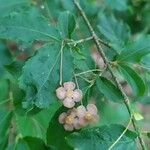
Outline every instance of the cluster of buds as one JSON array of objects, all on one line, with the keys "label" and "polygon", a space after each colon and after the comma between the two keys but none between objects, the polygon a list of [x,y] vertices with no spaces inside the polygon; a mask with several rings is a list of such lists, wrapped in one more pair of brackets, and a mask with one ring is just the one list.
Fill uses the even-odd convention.
[{"label": "cluster of buds", "polygon": [[79,129],[93,123],[96,123],[98,120],[99,119],[97,107],[93,104],[89,104],[85,107],[86,106],[81,105],[76,108],[73,106],[75,106],[75,102],[77,102],[81,101],[82,97],[82,91],[78,89],[75,89],[75,84],[72,82],[65,82],[63,85],[56,90],[56,94],[57,96],[62,102],[65,107],[70,108],[67,112],[64,112],[60,114],[59,119],[59,123],[64,125],[64,129],[68,131],[72,131],[75,129]]}]

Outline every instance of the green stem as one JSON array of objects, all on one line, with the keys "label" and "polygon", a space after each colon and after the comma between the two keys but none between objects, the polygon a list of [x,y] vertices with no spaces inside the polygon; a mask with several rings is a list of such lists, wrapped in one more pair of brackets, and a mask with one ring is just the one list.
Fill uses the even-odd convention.
[{"label": "green stem", "polygon": [[[121,85],[116,77],[114,72],[113,71],[113,70],[109,61],[105,55],[105,54],[102,47],[100,41],[99,43],[99,39],[90,23],[85,13],[81,7],[77,0],[74,0],[74,3],[76,7],[80,13],[84,20],[84,21],[88,28],[90,33],[91,33],[91,36],[93,36],[93,39],[97,48],[103,59],[103,60],[112,76],[118,88],[121,92],[124,99],[124,103],[127,109],[129,114],[130,114],[131,117],[132,115],[132,110],[130,104],[129,98],[128,97],[124,91]],[[135,130],[137,132],[139,141],[141,146],[143,150],[146,150],[147,149],[143,140],[136,121],[133,115],[132,119],[132,123]]]},{"label": "green stem", "polygon": [[86,78],[82,76],[78,76],[74,75],[77,77],[79,77],[84,80],[88,83],[91,83],[91,81]]},{"label": "green stem", "polygon": [[[93,40],[93,36],[90,36],[90,37],[83,39],[82,39],[75,41],[74,40],[71,42],[67,43],[67,44],[76,46],[78,44],[92,40]],[[99,38],[98,37],[99,42],[104,45],[107,46],[107,47],[112,49],[111,45],[108,43]]]},{"label": "green stem", "polygon": [[102,71],[104,70],[96,69],[92,69],[90,70],[89,70],[75,74],[77,76],[84,74],[86,74],[90,72],[97,71],[101,72]]},{"label": "green stem", "polygon": [[110,146],[108,150],[110,150],[116,145],[126,132],[128,129],[131,123],[132,118],[131,116],[128,124],[125,129],[122,133],[117,139],[118,140],[114,140],[116,141]]},{"label": "green stem", "polygon": [[[77,87],[77,89],[80,89],[79,86],[76,75],[75,74],[74,72],[74,76]],[[83,102],[81,98],[81,105],[83,105]]]},{"label": "green stem", "polygon": [[74,41],[67,43],[67,44],[76,46],[77,44],[85,42],[93,39],[93,37],[87,37],[89,38],[82,39],[75,41]]},{"label": "green stem", "polygon": [[1,101],[0,104],[1,105],[2,105],[10,101],[10,99],[6,99],[8,100]]}]

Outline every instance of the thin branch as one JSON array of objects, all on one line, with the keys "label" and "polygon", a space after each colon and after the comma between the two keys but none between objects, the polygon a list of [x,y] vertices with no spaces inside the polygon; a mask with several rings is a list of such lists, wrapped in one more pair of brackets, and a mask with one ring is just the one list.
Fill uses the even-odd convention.
[{"label": "thin branch", "polygon": [[[93,36],[90,36],[90,37],[83,39],[79,39],[81,40],[73,41],[66,44],[77,46],[75,45],[82,43],[92,40],[93,40]],[[98,38],[99,42],[107,47],[112,49],[112,47],[109,43],[102,40],[103,39]]]},{"label": "thin branch", "polygon": [[76,45],[80,43],[81,43],[92,40],[94,38],[92,36],[84,39],[82,39],[75,41],[73,41],[66,44],[77,46]]},{"label": "thin branch", "polygon": [[125,129],[122,133],[117,139],[118,140],[114,140],[116,141],[110,146],[108,150],[111,150],[120,140],[126,132],[128,129],[131,123],[132,119],[132,117],[130,117],[130,119],[128,123],[128,124]]},{"label": "thin branch", "polygon": [[95,71],[102,72],[104,70],[96,69],[92,69],[90,70],[89,70],[82,72],[74,74],[77,76],[84,74],[88,74],[87,73]]},{"label": "thin branch", "polygon": [[[78,90],[79,88],[79,86],[76,75],[75,74],[74,72],[74,76],[77,87]],[[81,101],[81,105],[83,105],[83,100],[81,99],[80,103]]]},{"label": "thin branch", "polygon": [[10,101],[10,99],[6,99],[8,100],[1,101],[0,104],[1,105],[2,105]]},{"label": "thin branch", "polygon": [[91,83],[91,81],[86,78],[82,76],[76,76],[75,74],[75,76],[80,78],[84,80],[88,83]]},{"label": "thin branch", "polygon": [[[132,110],[130,104],[129,99],[125,92],[124,92],[122,87],[115,75],[115,73],[114,73],[110,63],[109,62],[109,61],[105,55],[104,51],[103,50],[100,41],[99,43],[99,39],[90,23],[85,13],[81,7],[77,0],[74,0],[74,3],[76,7],[80,13],[84,20],[91,34],[92,37],[93,35],[93,39],[95,43],[97,48],[103,59],[103,60],[112,76],[118,88],[121,92],[124,99],[124,104],[125,104],[129,114],[130,114],[131,117],[132,115]],[[137,132],[139,141],[143,150],[146,150],[146,147],[144,142],[141,136],[141,134],[139,130],[138,126],[134,117],[133,115],[132,119],[132,123],[135,130]]]},{"label": "thin branch", "polygon": [[113,49],[111,45],[107,42],[103,41],[102,39],[98,38],[99,42],[107,47],[111,49]]}]

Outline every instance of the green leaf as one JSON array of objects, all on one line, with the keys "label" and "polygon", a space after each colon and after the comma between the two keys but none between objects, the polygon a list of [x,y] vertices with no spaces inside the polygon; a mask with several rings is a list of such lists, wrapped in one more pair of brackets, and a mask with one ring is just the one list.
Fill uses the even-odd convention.
[{"label": "green leaf", "polygon": [[62,38],[71,38],[71,35],[75,28],[76,24],[74,17],[69,11],[68,11],[61,13],[58,19],[58,27],[60,34]]},{"label": "green leaf", "polygon": [[103,77],[99,77],[98,79],[97,77],[96,83],[97,87],[100,92],[104,94],[105,97],[109,100],[115,102],[122,102],[123,100],[123,99],[122,95],[119,89],[109,80]]},{"label": "green leaf", "polygon": [[92,69],[96,68],[95,67],[95,64],[91,56],[91,54],[88,49],[88,48],[82,45],[83,46],[77,46],[72,48],[72,53],[74,60],[74,64],[76,69],[80,70],[80,72],[83,71],[81,72],[86,71]]},{"label": "green leaf", "polygon": [[84,9],[85,13],[89,15],[87,16],[89,16],[91,17],[89,18],[94,20],[95,15],[96,16],[100,9],[99,1],[93,0],[83,0],[85,1],[80,1],[81,5]]},{"label": "green leaf", "polygon": [[8,96],[9,88],[9,86],[8,81],[4,80],[0,80],[0,103],[6,101]]},{"label": "green leaf", "polygon": [[128,9],[128,5],[127,4],[128,0],[120,0],[122,1],[118,0],[106,0],[105,2],[110,8],[120,11],[124,11]]},{"label": "green leaf", "polygon": [[136,100],[139,102],[145,105],[150,104],[150,96],[142,96],[144,97],[140,97]]},{"label": "green leaf", "polygon": [[47,19],[40,15],[38,11],[34,9],[33,9],[28,12],[24,13],[16,13],[7,17],[1,18],[0,21],[0,38],[5,39],[21,40],[27,42],[31,42],[35,40],[41,40],[45,41],[52,40],[58,40],[58,37],[59,35],[57,31],[54,26],[50,25],[50,24]]},{"label": "green leaf", "polygon": [[10,147],[9,146],[7,150],[13,150],[11,149],[16,150],[31,150],[27,143],[23,140],[21,139],[19,139],[17,143],[16,143]]},{"label": "green leaf", "polygon": [[18,0],[20,1],[16,0],[4,0],[6,1],[0,0],[0,11],[1,17],[4,16],[8,15],[13,12],[19,12],[23,10],[29,6],[30,5],[31,1],[27,0]]},{"label": "green leaf", "polygon": [[112,15],[108,15],[100,14],[99,17],[99,23],[98,28],[99,30],[110,43],[112,47],[116,50],[116,52],[120,53],[123,49],[125,47],[126,43],[128,43],[130,35],[130,30],[128,26],[124,23],[123,22],[118,20]]},{"label": "green leaf", "polygon": [[[57,100],[55,92],[56,88],[59,86],[59,82],[60,58],[60,46],[57,42],[56,44],[46,45],[41,48],[34,57],[33,57],[27,61],[24,67],[22,77],[21,75],[20,82],[20,86],[26,93],[25,104],[26,102],[27,107],[34,104],[38,107],[42,108],[46,107],[50,104]],[[62,71],[63,69],[63,82],[65,81],[69,81],[72,79],[73,75],[73,61],[72,57],[70,53],[70,49],[67,47],[64,48],[63,59],[63,66]]]},{"label": "green leaf", "polygon": [[147,133],[148,138],[150,138],[150,132]]},{"label": "green leaf", "polygon": [[16,82],[20,76],[22,72],[21,71],[24,64],[24,62],[14,61],[10,64],[9,65],[5,65],[4,68],[12,75],[15,80],[16,78]]},{"label": "green leaf", "polygon": [[1,117],[0,126],[0,135],[1,137],[6,136],[9,125],[10,120],[12,116],[12,112],[10,112],[4,109],[1,109],[0,112],[0,119]]},{"label": "green leaf", "polygon": [[[122,133],[125,129],[125,127],[121,125],[113,124],[115,125],[97,127],[88,129],[81,130],[80,132],[75,132],[68,136],[67,139],[68,143],[73,147],[76,149],[81,150],[97,150],[101,149],[104,150],[108,150],[108,149]],[[120,140],[114,147],[113,150],[124,150],[122,149],[131,150],[136,150],[136,144],[135,142],[137,135],[133,132],[129,130],[126,131],[126,132]]]},{"label": "green leaf", "polygon": [[146,90],[146,86],[141,76],[139,76],[137,72],[127,65],[123,64],[119,64],[118,67],[119,73],[123,76],[121,77],[125,77],[123,78],[128,82],[132,89],[134,94],[138,96],[142,96],[144,95]]},{"label": "green leaf", "polygon": [[6,47],[1,41],[0,44],[0,65],[7,65],[11,63],[12,62],[12,58],[10,53]]},{"label": "green leaf", "polygon": [[69,132],[64,130],[64,129],[63,125],[58,122],[59,115],[63,112],[66,112],[66,108],[65,110],[62,106],[59,110],[58,108],[58,110],[53,117],[50,122],[49,125],[47,132],[47,144],[52,146],[56,148],[56,150],[61,150],[59,149],[66,150],[72,150],[68,144],[66,142],[66,137],[71,133]]},{"label": "green leaf", "polygon": [[[17,83],[15,82],[16,83],[11,83],[10,90],[12,91],[13,95],[13,104],[15,113],[22,115],[23,115],[29,110],[23,109],[22,104],[22,102],[24,98],[25,94],[19,87],[18,82]],[[29,112],[30,115],[32,111],[33,114],[33,111],[34,109],[33,110]],[[37,108],[35,108],[37,110],[35,113],[38,113],[36,112],[40,110],[38,110],[37,109]],[[31,108],[29,109],[31,110]]]},{"label": "green leaf", "polygon": [[29,136],[30,136],[42,139],[44,141],[46,141],[46,132],[49,125],[49,123],[55,112],[60,106],[58,103],[54,103],[56,104],[52,104],[49,108],[43,110],[35,115],[25,115],[23,116],[16,114],[16,118],[17,130],[20,135],[24,137]]},{"label": "green leaf", "polygon": [[0,119],[1,117],[0,124],[0,136],[1,138],[0,143],[0,147],[1,149],[5,149],[5,145],[7,144],[8,140],[8,131],[10,123],[12,116],[12,112],[10,112],[5,109],[2,109],[1,107],[0,112]]},{"label": "green leaf", "polygon": [[50,148],[46,146],[46,145],[41,139],[33,137],[27,137],[20,139],[17,141],[18,142],[10,146],[9,144],[9,148],[8,146],[7,150],[13,150],[11,149],[18,150],[35,150],[33,149],[40,150],[51,150]]},{"label": "green leaf", "polygon": [[27,143],[29,148],[31,149],[29,150],[50,150],[50,148],[48,148],[42,140],[38,138],[32,137],[26,137],[22,139]]},{"label": "green leaf", "polygon": [[73,3],[73,1],[63,0],[60,1],[56,0],[51,1],[47,0],[46,1],[42,1],[42,3],[45,7],[46,12],[47,10],[46,15],[52,20],[50,21],[55,22],[55,18],[56,18],[61,14],[59,13],[64,13],[61,11],[68,11],[73,12],[74,8],[75,10]]},{"label": "green leaf", "polygon": [[142,58],[141,63],[150,73],[150,54],[146,55],[146,56]]},{"label": "green leaf", "polygon": [[12,62],[12,58],[11,55],[5,45],[1,42],[0,43],[0,79],[8,79],[9,77],[9,75],[7,71],[5,70],[4,65],[8,65]]},{"label": "green leaf", "polygon": [[18,74],[21,73],[21,69],[23,62],[19,62],[12,59],[14,59],[13,55],[14,57],[14,53],[10,53],[13,51],[9,52],[11,51],[7,48],[10,47],[7,45],[8,47],[6,47],[6,43],[5,44],[1,42],[0,43],[0,78],[4,79],[8,79],[12,81],[12,82],[16,81],[13,79],[18,79],[16,78],[20,75]]},{"label": "green leaf", "polygon": [[128,62],[139,63],[144,56],[150,53],[150,36],[144,36],[142,37],[137,40],[136,40],[132,43],[126,45],[124,49],[124,51],[122,51],[120,55],[117,57],[117,61],[124,62]]}]

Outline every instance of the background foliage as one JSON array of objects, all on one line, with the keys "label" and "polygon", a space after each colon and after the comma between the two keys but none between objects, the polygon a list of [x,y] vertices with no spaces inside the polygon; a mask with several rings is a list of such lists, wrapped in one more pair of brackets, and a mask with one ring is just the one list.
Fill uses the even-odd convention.
[{"label": "background foliage", "polygon": [[[76,148],[80,150],[99,150],[99,146],[104,150],[108,149],[127,127],[130,117],[123,103],[123,98],[107,69],[104,68],[104,63],[99,56],[92,40],[79,43],[80,39],[85,39],[90,37],[87,27],[71,0],[0,0],[0,98],[0,149],[13,150],[52,150],[70,150]],[[149,0],[85,0],[80,2],[94,29],[98,35],[107,45],[103,44],[104,52],[111,63],[116,76],[117,76],[124,90],[130,98],[133,113],[141,129],[141,134],[146,142],[147,148],[150,148],[149,141],[150,136],[149,123],[150,123],[148,111],[150,102],[150,18],[150,4]],[[83,102],[86,104],[91,101],[97,104],[100,115],[100,121],[94,126],[70,133],[64,130],[58,122],[57,118],[63,109],[55,95],[55,90],[59,85],[60,49],[63,40],[65,44],[63,58],[63,82],[72,80],[75,81],[74,74],[76,75],[78,83],[84,94]],[[137,139],[137,135],[130,124],[130,130],[128,129],[121,139],[113,148],[117,150],[128,149],[137,149],[138,145]],[[87,73],[83,73],[89,70],[94,70]]]}]

